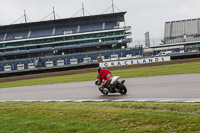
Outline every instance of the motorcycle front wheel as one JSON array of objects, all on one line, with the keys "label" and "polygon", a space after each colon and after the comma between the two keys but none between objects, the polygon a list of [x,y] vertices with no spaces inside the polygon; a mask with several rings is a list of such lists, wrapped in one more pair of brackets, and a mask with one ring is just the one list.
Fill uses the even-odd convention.
[{"label": "motorcycle front wheel", "polygon": [[108,91],[103,90],[99,88],[99,90],[102,94],[107,95],[108,95]]},{"label": "motorcycle front wheel", "polygon": [[125,95],[127,92],[127,87],[126,89],[125,85],[118,83],[117,86],[118,90],[119,88],[119,92],[121,95]]}]

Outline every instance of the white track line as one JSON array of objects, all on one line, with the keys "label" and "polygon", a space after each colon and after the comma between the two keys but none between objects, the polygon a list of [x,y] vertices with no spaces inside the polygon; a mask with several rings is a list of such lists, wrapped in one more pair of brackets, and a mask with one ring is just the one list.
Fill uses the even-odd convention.
[{"label": "white track line", "polygon": [[0,100],[0,102],[162,102],[169,103],[167,102],[178,103],[200,103],[200,99],[66,99],[60,100],[56,99],[44,100],[37,99],[35,100]]}]

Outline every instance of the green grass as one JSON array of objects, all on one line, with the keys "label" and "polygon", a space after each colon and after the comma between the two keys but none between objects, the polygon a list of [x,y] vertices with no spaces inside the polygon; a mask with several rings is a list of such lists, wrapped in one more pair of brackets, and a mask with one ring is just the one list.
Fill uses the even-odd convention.
[{"label": "green grass", "polygon": [[[114,73],[112,74],[121,76],[121,78],[143,77],[153,76],[168,75],[179,74],[196,73],[200,73],[200,62],[194,62],[192,63],[188,63],[178,64],[159,66],[147,67],[133,68],[129,69],[125,69],[115,70],[111,72]],[[61,76],[42,78],[36,79],[24,80],[9,82],[0,83],[0,88],[16,87],[21,86],[41,85],[46,84],[66,83],[71,82],[90,81],[95,80],[96,78],[97,73],[95,72],[91,73],[77,74],[71,75]]]},{"label": "green grass", "polygon": [[139,102],[141,103],[129,102],[101,102],[72,103],[61,103],[51,102],[47,103],[43,102],[34,102],[28,103],[24,102],[2,102],[0,105],[0,133],[133,133],[156,132],[167,132],[165,133],[174,132],[186,132],[188,133],[200,131],[200,104],[196,103],[147,103]]},{"label": "green grass", "polygon": [[[85,103],[55,102],[0,102],[0,133],[135,133],[158,132],[167,133],[171,132],[190,133],[200,133],[200,103],[162,103],[140,102],[83,102]],[[140,77],[154,76],[178,74],[195,73],[200,73],[200,62],[195,62],[193,63],[189,63],[170,65],[163,66],[145,67],[128,69],[124,69],[112,71],[113,75],[119,75],[123,78]],[[41,84],[50,84],[72,82],[95,80],[97,73],[87,73],[85,74],[81,74],[61,76],[36,79],[18,81],[12,82],[0,83],[1,88],[20,86],[36,85]]]}]

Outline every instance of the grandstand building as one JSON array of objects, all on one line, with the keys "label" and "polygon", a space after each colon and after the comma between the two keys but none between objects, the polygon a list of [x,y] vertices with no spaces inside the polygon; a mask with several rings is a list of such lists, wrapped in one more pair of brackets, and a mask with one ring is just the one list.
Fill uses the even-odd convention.
[{"label": "grandstand building", "polygon": [[127,48],[127,44],[131,42],[132,38],[128,36],[132,33],[130,31],[131,27],[125,25],[125,17],[126,12],[115,13],[98,15],[78,17],[45,21],[28,23],[0,26],[0,73],[5,73],[43,69],[51,69],[61,67],[65,67],[81,65],[95,63],[97,63],[97,59],[104,60],[109,60],[135,56],[138,55],[142,55],[142,48],[133,48],[131,49]]},{"label": "grandstand building", "polygon": [[185,52],[196,52],[200,51],[200,18],[195,18],[197,19],[191,19],[175,21],[166,22],[165,25],[164,42],[164,44],[180,44],[184,45],[185,49],[184,47]]},{"label": "grandstand building", "polygon": [[165,23],[165,27],[163,44],[162,44],[158,46],[152,46],[148,49],[144,49],[143,51],[143,55],[146,56],[162,56],[169,55],[175,59],[176,58],[191,58],[200,57],[200,18],[196,18],[198,19],[191,19],[175,21],[170,21]]},{"label": "grandstand building", "polygon": [[165,25],[165,29],[164,40],[165,44],[180,43],[185,42],[189,42],[200,41],[200,19],[189,19],[185,20],[174,21],[166,22]]}]

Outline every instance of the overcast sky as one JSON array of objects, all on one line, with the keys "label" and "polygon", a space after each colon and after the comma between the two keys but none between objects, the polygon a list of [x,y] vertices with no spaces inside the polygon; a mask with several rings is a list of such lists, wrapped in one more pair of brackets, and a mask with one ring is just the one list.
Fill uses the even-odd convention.
[{"label": "overcast sky", "polygon": [[[150,38],[163,38],[164,34],[164,26],[166,21],[170,21],[187,19],[200,18],[200,0],[114,0],[114,5],[122,11],[127,11],[127,14],[125,16],[127,26],[132,26],[132,36],[133,40],[144,39],[144,33],[148,31],[150,32]],[[62,18],[67,18],[71,17],[78,11],[82,8],[82,2],[86,10],[92,15],[101,14],[111,5],[112,1],[110,0],[0,0],[0,25],[8,25],[12,23],[16,20],[21,16],[22,16],[25,9],[27,15],[31,22],[40,21],[44,18],[50,13],[52,12],[53,5],[57,14]],[[110,9],[105,13],[110,13],[113,11]],[[76,17],[81,16],[80,12]],[[114,9],[118,12],[120,10]]]}]

